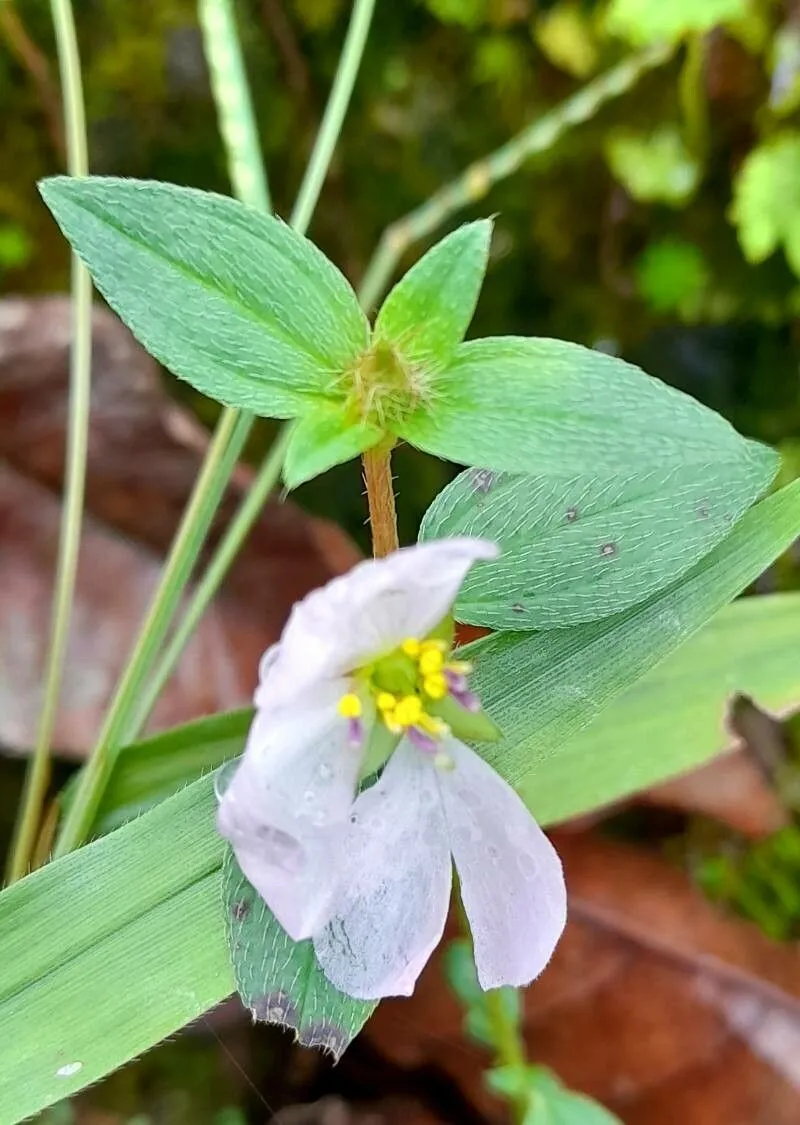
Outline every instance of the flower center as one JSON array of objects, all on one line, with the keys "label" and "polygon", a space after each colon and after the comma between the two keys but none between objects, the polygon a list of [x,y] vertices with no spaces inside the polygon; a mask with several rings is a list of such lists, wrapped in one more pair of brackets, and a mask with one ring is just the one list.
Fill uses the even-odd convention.
[{"label": "flower center", "polygon": [[421,639],[410,637],[403,641],[399,648],[355,673],[353,689],[342,696],[338,703],[339,714],[348,721],[351,745],[361,746],[365,735],[364,718],[366,710],[394,736],[406,735],[419,750],[435,756],[439,755],[439,740],[450,733],[450,727],[441,714],[454,702],[468,711],[478,711],[478,699],[469,691],[467,677],[471,670],[471,664],[451,659],[451,648],[445,640],[438,638]]}]

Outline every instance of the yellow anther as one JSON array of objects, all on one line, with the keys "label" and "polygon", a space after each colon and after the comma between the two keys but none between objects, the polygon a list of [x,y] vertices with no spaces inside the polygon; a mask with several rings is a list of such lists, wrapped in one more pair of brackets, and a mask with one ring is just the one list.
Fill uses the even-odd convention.
[{"label": "yellow anther", "polygon": [[345,718],[357,718],[362,715],[363,709],[360,698],[354,693],[347,693],[340,698],[337,705],[338,713]]},{"label": "yellow anther", "polygon": [[419,655],[421,647],[420,641],[414,637],[409,637],[402,642],[401,649],[404,654],[414,659]]},{"label": "yellow anther", "polygon": [[384,713],[391,711],[395,708],[397,701],[396,696],[389,692],[382,691],[377,694],[376,703],[378,710]]},{"label": "yellow anther", "polygon": [[419,720],[423,713],[423,709],[422,702],[418,696],[412,694],[405,697],[398,702],[393,712],[393,718],[396,724],[403,728],[415,725]]},{"label": "yellow anther", "polygon": [[436,717],[431,716],[423,712],[416,721],[416,725],[425,732],[435,737],[441,737],[450,733],[450,728],[444,721]]},{"label": "yellow anther", "polygon": [[444,669],[458,675],[469,675],[473,670],[473,664],[465,661],[449,661],[444,665]]},{"label": "yellow anther", "polygon": [[444,665],[444,654],[439,648],[430,648],[424,647],[419,656],[418,660],[418,664],[420,672],[423,676],[428,676],[441,672]]},{"label": "yellow anther", "polygon": [[424,676],[423,685],[423,690],[428,697],[435,700],[443,699],[447,695],[448,689],[448,685],[445,677],[440,671]]}]

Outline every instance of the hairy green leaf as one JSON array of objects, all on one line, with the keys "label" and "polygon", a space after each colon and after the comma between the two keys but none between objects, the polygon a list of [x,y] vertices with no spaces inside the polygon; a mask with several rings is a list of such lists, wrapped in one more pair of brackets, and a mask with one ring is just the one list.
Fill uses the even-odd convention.
[{"label": "hairy green leaf", "polygon": [[292,489],[322,473],[333,466],[357,456],[380,441],[383,433],[378,427],[367,422],[357,421],[348,425],[342,410],[322,407],[297,420],[293,427],[284,461],[283,478],[288,488]]},{"label": "hairy green leaf", "polygon": [[[476,642],[465,650],[477,662],[473,681],[484,705],[505,735],[498,743],[480,745],[480,753],[512,783],[535,793],[546,772],[544,764],[559,756],[566,741],[591,722],[610,703],[696,631],[763,571],[800,534],[800,484],[799,480],[757,504],[745,514],[728,537],[681,579],[639,606],[593,623],[540,633],[501,633]],[[673,758],[659,758],[640,748],[633,758],[623,747],[612,761],[595,764],[615,776],[615,784],[627,792],[685,768],[679,739]],[[585,762],[576,762],[575,790],[581,791],[581,771],[590,769],[591,752]],[[573,803],[572,779],[560,800]],[[553,812],[545,807],[548,820]]]},{"label": "hairy green leaf", "polygon": [[500,545],[501,558],[474,569],[465,580],[454,608],[457,620],[502,630],[558,628],[596,619],[629,607],[676,579],[716,545],[774,478],[779,464],[778,455],[766,447],[742,440],[737,457],[732,451],[706,465],[647,472],[599,481],[590,475],[569,480],[524,477],[469,469],[439,494],[424,517],[420,532],[421,541],[463,535],[484,537]]},{"label": "hairy green leaf", "polygon": [[603,479],[628,472],[705,464],[731,450],[737,456],[742,440],[725,420],[690,397],[621,360],[579,345],[552,339],[505,337],[475,340],[460,346],[451,362],[436,378],[435,410],[422,406],[397,427],[401,435],[427,452],[463,464],[480,465],[493,470],[569,478],[584,474]]},{"label": "hairy green leaf", "polygon": [[487,265],[492,226],[491,220],[481,220],[461,227],[436,244],[408,271],[387,296],[377,316],[374,333],[376,339],[392,343],[407,362],[424,367],[434,367],[447,362],[463,339],[473,315]]},{"label": "hairy green leaf", "polygon": [[321,1047],[338,1059],[375,1009],[377,1003],[357,1000],[338,991],[324,976],[317,963],[312,941],[294,942],[288,936],[242,873],[229,847],[223,865],[223,892],[228,940],[232,958],[237,992],[256,1020],[287,1027],[295,1031],[298,1042],[307,1047]]},{"label": "hairy green leaf", "polygon": [[559,822],[618,799],[708,762],[732,743],[725,724],[726,704],[735,693],[744,693],[775,713],[800,707],[800,663],[797,656],[800,631],[800,593],[743,598],[722,610],[698,634],[610,703],[589,726],[565,739],[545,761],[538,762],[518,786],[522,796],[533,812],[547,823]]},{"label": "hairy green leaf", "polygon": [[148,350],[178,376],[218,401],[269,416],[290,417],[332,392],[337,378],[367,346],[368,324],[346,279],[314,245],[279,220],[219,195],[153,182],[97,177],[82,178],[56,177],[40,183],[42,195],[74,249],[86,263],[101,293]]},{"label": "hairy green leaf", "polygon": [[81,1089],[202,1014],[234,990],[220,906],[220,869],[224,845],[214,830],[214,798],[210,779],[201,780],[119,831],[46,866],[0,894],[0,1026],[2,1030],[2,1081],[0,1085],[0,1122],[10,1125]]},{"label": "hairy green leaf", "polygon": [[[252,708],[247,708],[203,718],[177,727],[123,748],[119,753],[96,815],[92,835],[103,835],[151,808],[176,792],[184,785],[215,769],[222,763],[240,754],[252,719]],[[74,778],[62,796],[63,807],[68,807],[76,782]]]}]

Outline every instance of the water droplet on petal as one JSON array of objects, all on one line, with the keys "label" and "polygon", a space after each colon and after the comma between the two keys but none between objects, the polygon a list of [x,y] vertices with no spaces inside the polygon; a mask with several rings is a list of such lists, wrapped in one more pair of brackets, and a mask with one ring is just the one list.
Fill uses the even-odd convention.
[{"label": "water droplet on petal", "polygon": [[320,778],[326,781],[332,779],[334,772],[333,767],[329,764],[323,761],[318,768],[318,774]]}]

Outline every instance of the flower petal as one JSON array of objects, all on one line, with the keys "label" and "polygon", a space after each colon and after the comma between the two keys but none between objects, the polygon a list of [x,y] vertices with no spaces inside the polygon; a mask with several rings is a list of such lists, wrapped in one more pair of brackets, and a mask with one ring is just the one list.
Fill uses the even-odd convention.
[{"label": "flower petal", "polygon": [[455,769],[438,777],[447,818],[450,844],[460,880],[462,897],[473,935],[476,968],[482,989],[490,989],[506,985],[524,986],[540,974],[547,964],[566,924],[566,892],[560,858],[515,791],[470,748],[452,739],[444,747],[455,763]]},{"label": "flower petal", "polygon": [[382,559],[365,561],[296,604],[283,633],[277,652],[262,666],[262,680],[255,697],[257,706],[290,698],[304,686],[329,676],[340,676],[397,647],[408,636],[424,637],[448,614],[469,567],[475,562],[497,556],[497,547],[488,541],[474,538],[453,538],[404,548]]},{"label": "flower petal", "polygon": [[297,713],[287,709],[260,709],[253,723],[243,757],[221,799],[217,822],[220,833],[230,841],[243,872],[271,909],[293,940],[306,938],[327,921],[340,867],[339,848],[356,791],[362,751],[349,745],[347,724],[336,714],[335,703],[344,686],[340,681],[322,690]]},{"label": "flower petal", "polygon": [[434,767],[404,741],[393,754],[380,780],[358,798],[353,807],[353,823],[346,839],[346,864],[330,924],[313,939],[317,958],[326,977],[345,994],[362,999],[377,999],[392,995],[410,995],[422,969],[442,936],[449,903],[452,868],[442,807],[437,793]]}]

